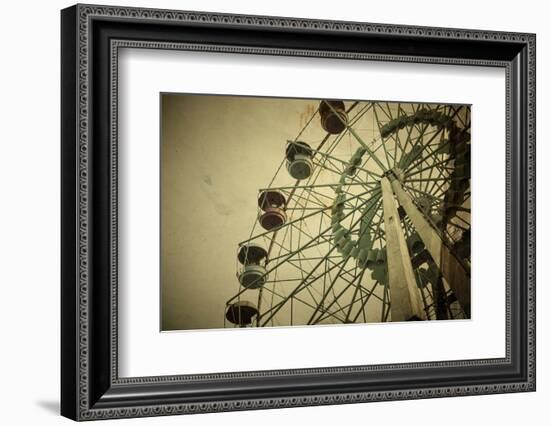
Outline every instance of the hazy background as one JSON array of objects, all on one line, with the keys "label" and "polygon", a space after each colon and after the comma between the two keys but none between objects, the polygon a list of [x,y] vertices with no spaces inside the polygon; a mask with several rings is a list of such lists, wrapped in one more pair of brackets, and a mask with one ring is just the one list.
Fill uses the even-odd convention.
[{"label": "hazy background", "polygon": [[[225,302],[241,288],[236,275],[237,244],[248,237],[256,219],[258,190],[267,187],[283,158],[287,139],[293,140],[318,107],[319,101],[245,97],[167,94],[163,94],[161,100],[162,105],[161,176],[161,280],[162,330],[209,328],[223,328]],[[308,128],[307,141],[314,144],[326,134],[318,123]],[[288,185],[296,181],[288,176]]]}]

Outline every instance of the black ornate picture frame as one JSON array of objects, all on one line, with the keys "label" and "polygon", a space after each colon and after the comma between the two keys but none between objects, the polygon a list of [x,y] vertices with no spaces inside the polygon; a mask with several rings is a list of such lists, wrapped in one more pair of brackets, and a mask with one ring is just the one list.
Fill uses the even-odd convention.
[{"label": "black ornate picture frame", "polygon": [[[535,391],[535,35],[517,33],[344,22],[86,5],[76,5],[61,12],[62,90],[61,152],[62,162],[62,265],[61,302],[62,336],[61,414],[75,420],[84,420],[255,409],[529,391]],[[505,358],[420,363],[352,366],[195,375],[119,378],[117,362],[117,196],[117,60],[120,47],[190,50],[234,53],[440,64],[492,66],[506,70],[506,352]]]}]

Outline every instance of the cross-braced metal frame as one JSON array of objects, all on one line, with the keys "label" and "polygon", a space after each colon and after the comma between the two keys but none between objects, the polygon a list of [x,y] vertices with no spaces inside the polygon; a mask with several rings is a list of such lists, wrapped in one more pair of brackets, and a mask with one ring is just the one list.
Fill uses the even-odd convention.
[{"label": "cross-braced metal frame", "polygon": [[[285,146],[308,143],[312,170],[308,178],[294,180],[285,168],[284,154],[271,183],[258,191],[282,194],[285,219],[281,225],[267,230],[255,223],[249,236],[238,244],[239,249],[252,244],[265,247],[266,255],[262,260],[261,286],[244,286],[238,281],[236,294],[227,301],[226,311],[244,301],[255,303],[255,315],[246,325],[238,320],[226,321],[226,326],[276,326],[468,318],[470,314],[470,107],[466,105],[346,101],[345,117],[339,116],[343,129],[339,134],[328,133],[319,140],[307,139],[313,126],[319,126],[319,109],[314,113],[292,141],[287,141]],[[320,101],[331,109],[335,116],[337,112],[330,102]],[[243,265],[237,265],[238,275]]]}]

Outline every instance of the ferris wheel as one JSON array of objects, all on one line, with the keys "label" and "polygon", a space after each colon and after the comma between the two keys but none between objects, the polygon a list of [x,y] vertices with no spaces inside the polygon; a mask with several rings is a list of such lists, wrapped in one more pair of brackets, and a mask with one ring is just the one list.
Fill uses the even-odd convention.
[{"label": "ferris wheel", "polygon": [[251,225],[251,232],[237,246],[235,292],[225,305],[224,320],[227,327],[255,327],[470,318],[470,107],[465,105],[418,104],[322,100],[314,113],[292,141],[281,141],[281,161],[273,165],[274,176],[267,186],[258,189],[258,197],[250,207],[258,210],[257,221]]}]

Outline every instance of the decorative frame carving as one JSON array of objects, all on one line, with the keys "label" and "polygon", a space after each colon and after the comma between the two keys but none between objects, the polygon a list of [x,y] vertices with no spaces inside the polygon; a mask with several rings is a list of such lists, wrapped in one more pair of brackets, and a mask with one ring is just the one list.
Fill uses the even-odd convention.
[{"label": "decorative frame carving", "polygon": [[[62,221],[62,414],[76,420],[83,420],[314,405],[527,391],[535,390],[535,36],[531,34],[315,20],[132,8],[77,5],[62,11]],[[506,358],[406,364],[400,364],[177,376],[118,378],[117,367],[117,91],[118,50],[123,47],[209,51],[248,54],[307,56],[333,58],[503,67],[506,71],[506,233]],[[176,40],[171,32],[160,34],[158,41],[133,38],[136,32],[125,32],[124,24],[139,23],[141,31],[156,32],[170,24],[172,28],[219,28],[246,33],[247,29],[260,33],[270,31],[295,37],[312,32],[330,37],[344,35],[373,42],[370,51],[322,50],[317,47],[246,46],[244,35],[242,45]],[[453,384],[446,375],[455,369],[473,372],[474,368],[501,370],[503,375],[465,385]],[[409,371],[425,370],[434,376],[432,385],[412,387],[399,384]],[[452,53],[464,51],[462,45],[479,48],[470,57],[429,55],[442,43],[457,47]],[[409,44],[419,43],[418,55],[406,55],[387,48],[387,42],[397,40]],[[98,282],[97,257],[108,255],[108,289]],[[233,380],[249,383],[237,395],[214,390]],[[388,383],[377,389],[376,374],[392,372],[395,386]],[[290,382],[299,380],[315,382],[314,391],[294,389]],[[350,379],[335,392],[330,381],[336,376]],[[100,167],[109,177],[98,177],[97,164],[106,154],[110,159]],[[94,130],[102,118],[109,122],[105,134]],[[108,228],[108,238],[96,234],[97,223]],[[182,389],[180,397],[167,397],[165,390]],[[99,137],[110,146],[97,148]],[[103,31],[109,33],[108,44],[99,34]],[[98,100],[108,98],[108,111]]]}]

